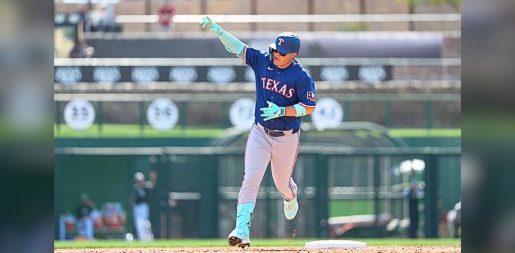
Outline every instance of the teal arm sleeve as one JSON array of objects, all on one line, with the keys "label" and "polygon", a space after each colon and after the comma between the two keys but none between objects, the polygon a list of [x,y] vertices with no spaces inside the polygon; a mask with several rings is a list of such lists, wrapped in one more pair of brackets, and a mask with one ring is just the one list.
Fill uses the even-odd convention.
[{"label": "teal arm sleeve", "polygon": [[210,30],[218,35],[219,38],[224,45],[227,51],[236,55],[239,57],[243,57],[244,50],[245,44],[235,37],[229,33],[223,30],[222,27],[217,24],[207,16],[202,17],[200,24],[204,28],[209,27]]},{"label": "teal arm sleeve", "polygon": [[297,117],[304,116],[306,115],[306,111],[305,107],[299,104],[296,104],[292,106],[294,107],[296,111],[296,115]]},{"label": "teal arm sleeve", "polygon": [[237,38],[232,35],[224,30],[222,30],[222,33],[218,35],[219,38],[224,45],[227,51],[236,55],[239,57],[243,57],[243,51],[245,47],[245,44]]}]

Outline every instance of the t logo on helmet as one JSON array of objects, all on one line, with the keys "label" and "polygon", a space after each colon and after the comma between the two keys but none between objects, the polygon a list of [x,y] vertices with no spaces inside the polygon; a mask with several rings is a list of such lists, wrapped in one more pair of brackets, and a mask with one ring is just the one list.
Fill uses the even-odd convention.
[{"label": "t logo on helmet", "polygon": [[282,46],[282,44],[284,41],[285,40],[281,38],[277,39],[279,40],[278,45]]}]

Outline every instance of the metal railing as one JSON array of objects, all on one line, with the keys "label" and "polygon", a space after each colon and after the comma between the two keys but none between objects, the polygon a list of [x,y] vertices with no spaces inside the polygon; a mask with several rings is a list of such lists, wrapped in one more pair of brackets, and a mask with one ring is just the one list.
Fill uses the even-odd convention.
[{"label": "metal railing", "polygon": [[[67,93],[65,94],[54,94],[54,102],[66,102],[76,98],[86,99],[92,102],[148,102],[160,97],[169,97],[175,101],[180,102],[231,102],[239,98],[250,96],[248,94],[236,93],[215,94],[217,95],[196,93],[194,94],[164,94],[158,93],[154,94],[106,93]],[[340,100],[352,102],[425,102],[429,101],[438,102],[448,102],[452,101],[457,102],[461,101],[461,95],[457,94],[323,94],[322,97],[331,97]]]},{"label": "metal railing", "polygon": [[[331,15],[210,15],[210,17],[218,23],[305,23],[337,23],[348,22],[352,23],[367,22],[461,22],[461,14],[450,13],[452,14],[353,14]],[[115,18],[115,22],[120,24],[129,23],[157,23],[159,19],[158,15],[119,15]],[[201,19],[204,15],[176,15],[172,18],[174,23],[199,23]]]}]

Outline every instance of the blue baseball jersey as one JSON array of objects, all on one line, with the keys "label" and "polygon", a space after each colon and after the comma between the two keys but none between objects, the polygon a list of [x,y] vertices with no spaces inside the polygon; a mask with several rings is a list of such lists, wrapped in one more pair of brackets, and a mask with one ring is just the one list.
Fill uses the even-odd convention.
[{"label": "blue baseball jersey", "polygon": [[302,66],[301,64],[295,61],[288,67],[284,69],[280,69],[274,65],[268,54],[252,48],[246,47],[244,51],[243,59],[245,64],[249,65],[253,70],[255,74],[256,84],[256,95],[255,122],[259,122],[263,126],[270,129],[281,130],[300,129],[301,117],[296,117],[286,116],[264,121],[261,115],[259,108],[268,107],[267,101],[273,102],[279,106],[292,106],[299,103],[306,107],[315,107],[315,85],[312,78]]}]

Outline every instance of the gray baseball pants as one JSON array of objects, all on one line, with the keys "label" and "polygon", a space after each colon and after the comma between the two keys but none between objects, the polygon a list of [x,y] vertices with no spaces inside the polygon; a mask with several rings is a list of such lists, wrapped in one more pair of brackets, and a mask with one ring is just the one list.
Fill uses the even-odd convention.
[{"label": "gray baseball pants", "polygon": [[255,203],[261,182],[267,167],[271,161],[272,176],[277,189],[282,193],[283,199],[290,200],[297,197],[297,187],[292,177],[293,172],[298,152],[300,134],[300,130],[293,135],[292,130],[288,131],[284,131],[285,135],[278,137],[273,137],[269,136],[261,125],[258,123],[253,125],[247,141],[244,160],[245,166],[245,174],[239,194],[238,199],[238,204]]}]

